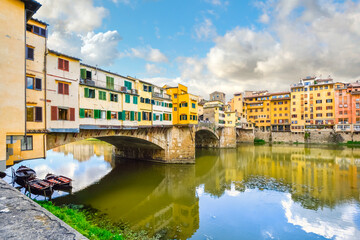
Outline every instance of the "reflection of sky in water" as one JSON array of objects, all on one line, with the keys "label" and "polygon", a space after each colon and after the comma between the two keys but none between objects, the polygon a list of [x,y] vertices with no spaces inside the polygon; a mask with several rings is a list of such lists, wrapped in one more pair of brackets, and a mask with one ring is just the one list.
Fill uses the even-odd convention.
[{"label": "reflection of sky in water", "polygon": [[[81,162],[74,158],[72,154],[65,154],[61,152],[57,152],[50,150],[47,153],[46,159],[40,159],[30,160],[24,161],[14,165],[12,168],[15,170],[20,166],[23,165],[27,166],[35,170],[37,174],[37,177],[41,179],[45,178],[46,174],[51,173],[58,175],[63,175],[69,177],[73,180],[73,192],[76,192],[89,186],[100,180],[104,176],[112,170],[110,163],[104,161],[104,157],[95,155],[91,156],[89,160]],[[55,191],[52,197],[54,198],[60,196],[67,194],[67,193],[59,191]],[[7,175],[11,175],[11,168],[7,168]],[[9,182],[12,180],[8,177],[5,180]],[[40,199],[40,197],[36,199]]]},{"label": "reflection of sky in water", "polygon": [[204,192],[204,185],[197,186],[196,192],[200,199],[200,226],[191,239],[239,239],[233,236],[241,236],[241,239],[289,239],[290,235],[292,239],[359,239],[360,233],[357,222],[360,216],[360,206],[354,203],[336,206],[334,209],[324,208],[316,211],[303,208],[300,204],[292,201],[290,193],[286,193],[266,190],[262,191],[255,189],[248,189],[243,192],[236,191],[233,183],[230,190],[226,190],[224,195],[219,198],[215,198]]}]

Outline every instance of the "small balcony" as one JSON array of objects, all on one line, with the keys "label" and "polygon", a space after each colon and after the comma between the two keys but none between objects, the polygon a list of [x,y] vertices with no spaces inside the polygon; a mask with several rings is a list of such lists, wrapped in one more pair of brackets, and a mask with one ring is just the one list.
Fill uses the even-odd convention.
[{"label": "small balcony", "polygon": [[153,92],[152,95],[152,97],[154,97],[166,99],[171,100],[171,96],[167,94],[163,93],[161,93]]}]

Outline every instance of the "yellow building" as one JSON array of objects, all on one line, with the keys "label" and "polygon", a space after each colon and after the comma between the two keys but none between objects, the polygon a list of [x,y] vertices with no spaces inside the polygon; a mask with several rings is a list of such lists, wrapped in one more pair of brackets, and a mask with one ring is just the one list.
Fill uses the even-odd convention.
[{"label": "yellow building", "polygon": [[290,92],[281,92],[277,93],[272,93],[271,96],[270,105],[271,109],[270,110],[271,114],[270,119],[271,117],[271,130],[274,131],[290,131],[291,116],[290,111],[290,103],[291,101],[290,96]]},{"label": "yellow building", "polygon": [[236,112],[237,116],[240,117],[244,117],[243,114],[244,103],[243,94],[241,93],[235,93],[233,98],[232,98],[230,102],[231,110],[232,111]]},{"label": "yellow building", "polygon": [[236,112],[232,111],[228,111],[224,113],[225,115],[225,120],[224,118],[225,123],[224,127],[235,127],[237,122]]},{"label": "yellow building", "polygon": [[172,87],[165,85],[163,88],[167,89],[167,94],[172,95],[173,107],[173,125],[180,124],[198,124],[198,96],[188,93],[188,88],[181,84],[176,87]]},{"label": "yellow building", "polygon": [[260,92],[252,92],[252,94],[245,97],[244,98],[246,112],[247,120],[248,123],[253,123],[255,124],[255,128],[259,129],[262,131],[270,131],[271,127],[271,114],[270,105],[271,95],[266,91],[262,91]]},{"label": "yellow building", "polygon": [[26,62],[25,58],[26,46],[26,23],[41,6],[38,2],[29,0],[0,0],[0,23],[2,27],[0,29],[0,42],[1,46],[0,51],[0,70],[1,76],[4,76],[0,82],[0,114],[3,116],[0,121],[1,130],[0,131],[0,170],[5,170],[6,160],[14,151],[11,145],[22,139],[26,132],[26,107],[25,80]]},{"label": "yellow building", "polygon": [[291,132],[303,132],[307,129],[331,129],[333,128],[335,116],[334,115],[334,84],[332,79],[319,79],[315,77],[310,77],[303,79],[297,84],[291,85]]},{"label": "yellow building", "polygon": [[139,126],[148,126],[152,125],[153,116],[152,109],[152,104],[154,100],[152,100],[152,96],[153,88],[152,84],[149,83],[135,78],[129,77],[128,78],[136,81],[136,88],[138,92],[140,99],[139,103],[138,104],[138,112],[139,110],[138,116]]}]

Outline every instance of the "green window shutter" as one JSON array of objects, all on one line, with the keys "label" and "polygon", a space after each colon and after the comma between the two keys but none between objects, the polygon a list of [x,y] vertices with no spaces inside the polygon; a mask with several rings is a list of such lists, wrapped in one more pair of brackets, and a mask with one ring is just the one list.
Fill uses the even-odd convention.
[{"label": "green window shutter", "polygon": [[127,111],[123,110],[122,115],[122,120],[126,120],[126,112]]},{"label": "green window shutter", "polygon": [[172,114],[169,114],[169,119],[171,122],[172,116]]},{"label": "green window shutter", "polygon": [[106,100],[106,92],[103,92],[103,100]]},{"label": "green window shutter", "polygon": [[96,110],[95,108],[94,113],[94,119],[99,119],[100,117],[99,116],[100,114],[100,110]]},{"label": "green window shutter", "polygon": [[133,96],[133,102],[134,104],[138,104],[138,97],[137,96]]},{"label": "green window shutter", "polygon": [[86,79],[86,69],[82,69],[80,70],[81,72],[81,79]]},{"label": "green window shutter", "polygon": [[107,111],[107,119],[110,120],[111,118],[111,111]]},{"label": "green window shutter", "polygon": [[130,95],[126,94],[125,97],[125,101],[126,103],[130,103]]},{"label": "green window shutter", "polygon": [[112,87],[113,90],[114,88],[114,79],[113,77],[111,81]]},{"label": "green window shutter", "polygon": [[156,115],[157,114],[153,113],[153,118],[154,122],[156,119]]},{"label": "green window shutter", "polygon": [[89,88],[84,88],[84,92],[85,98],[89,98]]},{"label": "green window shutter", "polygon": [[170,102],[169,107],[172,108],[173,106],[172,102],[171,104]]},{"label": "green window shutter", "polygon": [[110,77],[106,76],[106,88],[109,88],[110,82]]},{"label": "green window shutter", "polygon": [[164,115],[166,114],[161,115],[160,113],[160,121],[163,121],[163,115]]},{"label": "green window shutter", "polygon": [[84,118],[85,116],[85,109],[80,108],[79,114],[80,116],[80,118]]},{"label": "green window shutter", "polygon": [[141,121],[141,112],[138,112],[138,121]]},{"label": "green window shutter", "polygon": [[102,100],[102,91],[98,91],[99,95],[99,99]]},{"label": "green window shutter", "polygon": [[123,116],[122,112],[118,112],[118,120],[122,120],[122,114]]},{"label": "green window shutter", "polygon": [[131,111],[130,114],[130,120],[133,121],[134,121],[134,117],[135,119],[134,115],[134,111]]},{"label": "green window shutter", "polygon": [[124,84],[126,88],[130,90],[131,88],[132,90],[132,83],[127,81],[126,80]]}]

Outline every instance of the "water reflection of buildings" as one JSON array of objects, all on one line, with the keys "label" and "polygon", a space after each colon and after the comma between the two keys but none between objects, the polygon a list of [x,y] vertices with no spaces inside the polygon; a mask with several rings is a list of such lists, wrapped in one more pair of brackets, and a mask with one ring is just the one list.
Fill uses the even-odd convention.
[{"label": "water reflection of buildings", "polygon": [[230,195],[244,191],[247,187],[267,188],[290,193],[291,200],[308,209],[316,209],[320,207],[334,207],[343,201],[352,200],[359,201],[359,185],[360,149],[339,148],[334,150],[326,147],[316,148],[307,148],[303,145],[295,146],[276,145],[272,146],[251,146],[241,145],[238,149],[218,150],[198,150],[195,165],[165,165],[145,162],[129,161],[114,161],[112,157],[112,146],[105,143],[85,141],[66,145],[54,150],[73,157],[81,162],[87,161],[94,156],[104,156],[105,161],[110,162],[113,169],[100,179],[94,185],[92,180],[72,195],[64,196],[54,200],[59,203],[69,203],[89,205],[108,215],[115,221],[125,220],[137,229],[146,229],[153,235],[161,231],[167,238],[188,239],[199,229],[199,197],[196,192],[196,188],[200,185],[204,186],[204,192],[214,197],[220,197],[224,194]]},{"label": "water reflection of buildings", "polygon": [[60,147],[53,149],[54,152],[61,152],[65,154],[65,155],[72,154],[74,159],[78,160],[79,162],[88,161],[91,157],[95,155],[98,156],[103,156],[105,161],[111,163],[113,163],[113,150],[114,146],[105,142],[94,140],[84,140],[86,141],[81,141],[60,146]]}]

